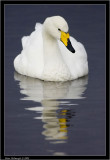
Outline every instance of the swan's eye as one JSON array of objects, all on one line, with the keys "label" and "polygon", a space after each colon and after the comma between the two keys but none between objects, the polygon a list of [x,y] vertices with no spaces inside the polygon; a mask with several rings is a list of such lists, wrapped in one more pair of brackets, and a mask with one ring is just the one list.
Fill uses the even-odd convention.
[{"label": "swan's eye", "polygon": [[60,31],[62,30],[58,28],[59,32]]}]

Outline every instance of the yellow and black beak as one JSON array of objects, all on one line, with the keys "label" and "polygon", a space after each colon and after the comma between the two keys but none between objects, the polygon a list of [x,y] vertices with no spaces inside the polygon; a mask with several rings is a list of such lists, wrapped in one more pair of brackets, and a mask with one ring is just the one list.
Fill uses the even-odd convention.
[{"label": "yellow and black beak", "polygon": [[70,38],[69,33],[64,33],[66,32],[61,31],[61,38],[60,39],[63,43],[68,49],[70,51],[73,53],[75,53],[75,50],[72,45],[69,38],[69,36]]}]

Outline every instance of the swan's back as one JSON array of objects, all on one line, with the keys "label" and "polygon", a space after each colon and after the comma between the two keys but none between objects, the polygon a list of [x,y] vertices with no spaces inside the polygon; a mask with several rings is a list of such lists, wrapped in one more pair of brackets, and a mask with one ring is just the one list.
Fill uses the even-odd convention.
[{"label": "swan's back", "polygon": [[35,31],[34,31],[29,35],[31,36],[24,36],[22,39],[22,45],[23,49],[21,53],[22,54],[20,54],[15,58],[14,62],[14,66],[16,70],[17,71],[21,74],[26,75],[28,75],[32,77],[41,78],[41,75],[43,71],[44,66],[43,59],[43,47],[42,30],[42,24],[38,23],[37,23],[35,27]]}]

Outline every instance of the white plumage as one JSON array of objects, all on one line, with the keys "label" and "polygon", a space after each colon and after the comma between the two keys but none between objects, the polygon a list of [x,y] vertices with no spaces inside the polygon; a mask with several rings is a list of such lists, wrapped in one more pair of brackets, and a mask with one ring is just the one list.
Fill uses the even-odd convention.
[{"label": "white plumage", "polygon": [[23,48],[20,54],[15,58],[14,63],[15,70],[20,74],[36,78],[47,81],[64,81],[76,79],[83,76],[88,74],[88,67],[87,54],[84,47],[81,43],[76,41],[73,37],[70,37],[70,39],[71,43],[75,50],[75,53],[73,53],[67,49],[65,45],[60,41],[61,36],[61,32],[58,29],[62,30],[64,32],[68,32],[68,25],[64,18],[63,18],[59,16],[53,16],[55,17],[50,17],[45,20],[43,24],[37,23],[36,22],[35,30],[29,35],[31,36],[24,36],[22,39],[22,46]]}]

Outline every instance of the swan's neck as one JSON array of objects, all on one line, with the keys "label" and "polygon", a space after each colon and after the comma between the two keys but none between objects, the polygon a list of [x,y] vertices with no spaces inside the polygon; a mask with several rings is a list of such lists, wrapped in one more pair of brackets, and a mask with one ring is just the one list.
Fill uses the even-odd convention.
[{"label": "swan's neck", "polygon": [[46,32],[47,31],[43,30],[43,41],[44,55],[45,61],[47,58],[48,61],[54,59],[55,61],[55,58],[59,58],[59,55],[61,59],[61,55],[57,40]]},{"label": "swan's neck", "polygon": [[62,81],[66,80],[70,78],[70,74],[67,66],[64,62],[63,58],[60,51],[57,40],[48,34],[47,34],[45,30],[44,29],[42,33],[43,41],[43,46],[44,52],[43,50],[44,58],[44,68],[43,73],[42,75],[44,80],[58,81]]}]

